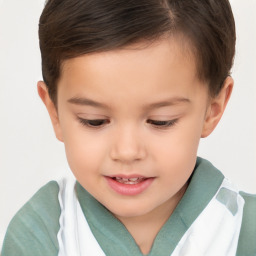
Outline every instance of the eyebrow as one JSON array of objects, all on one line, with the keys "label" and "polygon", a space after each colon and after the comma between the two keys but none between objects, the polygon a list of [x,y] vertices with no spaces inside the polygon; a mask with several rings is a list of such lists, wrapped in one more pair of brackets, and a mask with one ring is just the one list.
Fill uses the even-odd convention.
[{"label": "eyebrow", "polygon": [[145,106],[145,109],[149,110],[158,108],[171,106],[180,104],[181,103],[191,103],[191,102],[188,98],[180,97],[173,97],[175,98],[171,98],[167,100],[153,103]]},{"label": "eyebrow", "polygon": [[68,102],[73,104],[80,105],[90,106],[100,108],[108,108],[108,106],[102,103],[98,102],[95,101],[87,98],[75,97],[68,99]]},{"label": "eyebrow", "polygon": [[[177,105],[181,103],[191,103],[191,101],[187,98],[179,97],[175,97],[164,101],[157,102],[147,105],[143,106],[145,107],[143,108],[148,110],[158,108],[170,106]],[[87,98],[75,97],[68,99],[68,102],[74,104],[79,105],[90,106],[100,108],[110,108],[105,104],[101,103]]]}]

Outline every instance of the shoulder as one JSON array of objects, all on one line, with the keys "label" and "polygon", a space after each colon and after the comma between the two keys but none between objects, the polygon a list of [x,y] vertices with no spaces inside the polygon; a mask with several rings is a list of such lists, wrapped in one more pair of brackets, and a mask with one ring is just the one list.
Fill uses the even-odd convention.
[{"label": "shoulder", "polygon": [[242,225],[240,233],[239,241],[238,245],[237,256],[256,256],[256,195],[248,194],[244,192],[240,192],[240,195],[244,198],[245,202],[243,216]]},{"label": "shoulder", "polygon": [[41,188],[18,212],[14,217],[10,223],[5,237],[2,252],[2,256],[13,256],[20,255],[18,256],[50,255],[57,255],[58,249],[57,235],[59,228],[60,205],[58,199],[59,187],[57,181],[51,181]]}]

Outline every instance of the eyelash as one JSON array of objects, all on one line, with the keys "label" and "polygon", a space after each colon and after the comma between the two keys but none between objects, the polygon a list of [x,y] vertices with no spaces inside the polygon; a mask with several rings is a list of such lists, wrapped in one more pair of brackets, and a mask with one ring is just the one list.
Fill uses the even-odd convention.
[{"label": "eyelash", "polygon": [[176,123],[177,125],[178,119],[164,121],[160,120],[153,120],[149,119],[148,121],[147,119],[147,123],[148,123],[154,126],[155,128],[162,129],[174,126]]},{"label": "eyelash", "polygon": [[[106,119],[93,119],[89,120],[89,119],[78,118],[80,123],[84,126],[95,129],[100,128],[109,123],[110,123],[110,121]],[[147,123],[152,125],[153,126],[158,129],[164,129],[176,125],[178,121],[178,119],[164,121],[160,120],[155,120],[149,119],[148,118]]]},{"label": "eyelash", "polygon": [[101,128],[104,125],[109,123],[110,122],[106,119],[91,119],[93,120],[78,118],[80,123],[84,126],[97,129],[97,128]]}]

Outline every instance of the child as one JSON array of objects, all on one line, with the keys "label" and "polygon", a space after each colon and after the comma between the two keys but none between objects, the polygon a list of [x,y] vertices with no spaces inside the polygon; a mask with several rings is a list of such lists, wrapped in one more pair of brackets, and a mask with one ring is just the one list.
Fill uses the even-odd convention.
[{"label": "child", "polygon": [[111,0],[48,0],[40,19],[39,32],[44,82],[38,82],[38,92],[50,115],[57,139],[64,143],[68,161],[77,181],[51,181],[38,191],[13,219],[7,231],[1,256],[30,255],[75,255],[109,256],[144,255],[158,256],[195,255],[229,255],[256,255],[256,197],[240,192],[209,162],[196,156],[200,138],[206,137],[214,130],[224,111],[233,87],[233,80],[230,75],[235,49],[235,27],[232,13],[228,0],[139,0],[135,1]]}]

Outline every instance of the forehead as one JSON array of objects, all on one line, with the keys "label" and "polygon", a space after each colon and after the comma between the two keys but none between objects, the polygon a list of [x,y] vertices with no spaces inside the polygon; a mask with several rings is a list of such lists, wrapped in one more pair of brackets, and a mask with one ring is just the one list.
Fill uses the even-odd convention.
[{"label": "forehead", "polygon": [[75,88],[81,92],[85,89],[88,93],[92,90],[97,91],[103,95],[106,91],[110,90],[112,94],[124,93],[129,92],[134,96],[143,91],[150,93],[165,93],[169,90],[171,86],[176,89],[176,93],[179,93],[179,89],[184,91],[184,87],[191,86],[199,83],[197,76],[196,62],[194,57],[189,48],[185,43],[173,38],[169,38],[150,43],[150,44],[144,42],[131,45],[124,48],[104,52],[88,54],[72,59],[66,60],[63,64],[58,90],[65,90],[67,94],[75,93]]}]

